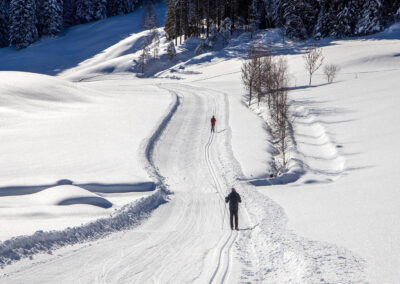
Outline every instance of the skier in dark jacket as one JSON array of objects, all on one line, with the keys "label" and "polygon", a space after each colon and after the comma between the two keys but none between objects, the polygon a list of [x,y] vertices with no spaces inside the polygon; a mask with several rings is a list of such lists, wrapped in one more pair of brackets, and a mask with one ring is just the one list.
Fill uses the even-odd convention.
[{"label": "skier in dark jacket", "polygon": [[241,198],[239,194],[237,193],[235,188],[232,188],[232,192],[225,198],[225,202],[228,203],[229,201],[230,218],[230,222],[231,228],[233,231],[234,227],[233,220],[235,217],[235,229],[238,230],[238,213],[239,203],[241,203]]},{"label": "skier in dark jacket", "polygon": [[211,119],[211,132],[215,132],[215,128],[216,120],[215,116],[213,115]]}]

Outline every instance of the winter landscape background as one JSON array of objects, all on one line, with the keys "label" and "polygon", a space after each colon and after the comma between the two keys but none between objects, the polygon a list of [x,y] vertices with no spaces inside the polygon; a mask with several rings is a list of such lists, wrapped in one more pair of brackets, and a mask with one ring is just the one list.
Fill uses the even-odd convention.
[{"label": "winter landscape background", "polygon": [[[9,283],[328,283],[400,283],[400,229],[399,154],[400,22],[400,1],[388,1],[196,1],[142,2],[127,0],[64,0],[14,0],[0,2],[0,183],[0,283]],[[231,231],[224,199],[232,187],[236,187],[243,200],[239,210],[239,231]],[[305,58],[314,52],[320,52],[312,78],[306,69]],[[213,114],[217,119],[216,133],[210,133],[210,119]],[[329,66],[337,69],[333,81],[328,81]]]}]

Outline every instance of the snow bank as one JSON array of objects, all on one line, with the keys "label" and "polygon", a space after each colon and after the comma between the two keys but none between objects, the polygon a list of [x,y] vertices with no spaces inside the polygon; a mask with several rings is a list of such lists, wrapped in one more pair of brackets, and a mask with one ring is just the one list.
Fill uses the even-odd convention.
[{"label": "snow bank", "polygon": [[143,198],[132,204],[126,205],[110,217],[99,219],[86,225],[70,228],[60,231],[51,231],[47,232],[39,231],[30,236],[26,236],[16,237],[0,243],[0,261],[1,267],[19,259],[43,252],[48,252],[66,245],[70,245],[91,240],[95,240],[106,236],[113,232],[124,230],[137,226],[150,216],[151,212],[161,204],[165,202],[165,196],[162,190],[158,189],[150,197]]},{"label": "snow bank", "polygon": [[[108,218],[102,218],[84,225],[59,231],[51,231],[47,232],[39,231],[30,236],[15,237],[0,243],[0,264],[6,265],[22,258],[27,257],[40,252],[49,252],[60,247],[97,239],[104,237],[113,232],[124,230],[137,226],[150,216],[151,212],[160,205],[166,202],[166,195],[170,193],[167,189],[152,160],[152,153],[156,143],[179,105],[179,98],[174,94],[173,99],[163,117],[151,137],[143,142],[143,148],[142,158],[150,175],[156,180],[158,188],[150,195],[140,199],[130,204],[125,205],[114,213]],[[50,188],[35,194],[33,201],[40,203],[63,205],[68,205],[82,203],[105,207],[111,204],[106,199],[75,186],[69,185],[62,185],[56,187]]]}]

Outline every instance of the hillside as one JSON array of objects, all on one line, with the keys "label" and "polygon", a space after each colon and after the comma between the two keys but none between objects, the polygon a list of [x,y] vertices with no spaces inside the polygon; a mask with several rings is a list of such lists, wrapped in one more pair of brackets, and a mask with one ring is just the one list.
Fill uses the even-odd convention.
[{"label": "hillside", "polygon": [[[285,283],[396,283],[399,278],[400,240],[398,174],[399,160],[397,146],[400,133],[397,110],[400,106],[398,95],[400,71],[400,26],[396,24],[380,33],[370,36],[339,40],[329,38],[321,41],[326,62],[338,64],[342,69],[334,83],[328,85],[320,69],[316,74],[312,86],[308,85],[302,54],[313,41],[294,41],[283,38],[280,29],[261,30],[251,38],[249,33],[235,34],[226,47],[205,52],[196,56],[194,52],[200,40],[192,38],[176,48],[177,56],[170,61],[166,51],[168,44],[162,29],[159,59],[150,61],[146,74],[139,74],[136,64],[141,52],[141,41],[150,34],[139,27],[142,10],[130,14],[72,28],[64,36],[42,41],[20,52],[10,49],[1,49],[0,95],[2,99],[0,139],[1,150],[0,209],[2,283],[47,283],[99,282],[112,283],[152,282],[160,283],[207,282],[236,283],[240,282]],[[247,107],[246,92],[241,80],[241,68],[249,46],[254,42],[271,46],[275,55],[283,55],[288,60],[290,83],[289,100],[293,121],[288,172],[270,179],[276,157],[276,147],[269,129],[268,110],[264,102]],[[224,198],[234,186],[243,199],[239,211],[239,231],[230,230]],[[214,114],[217,119],[216,133],[210,133],[209,119]],[[160,5],[155,9],[164,14],[166,6]],[[125,25],[132,20],[138,25]]]}]

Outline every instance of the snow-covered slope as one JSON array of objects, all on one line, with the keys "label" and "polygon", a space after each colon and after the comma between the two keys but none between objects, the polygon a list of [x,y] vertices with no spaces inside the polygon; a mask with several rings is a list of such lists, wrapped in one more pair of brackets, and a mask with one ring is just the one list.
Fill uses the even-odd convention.
[{"label": "snow-covered slope", "polygon": [[[274,179],[254,179],[249,172],[256,174],[266,168],[252,156],[264,157],[266,161],[272,153],[269,142],[265,141],[263,147],[258,146],[261,136],[260,129],[243,108],[238,108],[240,96],[245,92],[240,83],[240,60],[221,61],[217,58],[202,67],[190,67],[203,74],[198,76],[181,76],[198,85],[205,85],[230,94],[231,111],[232,143],[235,156],[242,166],[245,176],[258,186],[258,190],[281,205],[287,215],[289,228],[305,237],[330,243],[349,249],[366,261],[366,280],[376,283],[396,283],[399,278],[400,235],[399,210],[400,195],[398,190],[400,159],[397,145],[400,135],[398,110],[400,106],[400,99],[398,95],[400,72],[400,26],[396,24],[381,34],[359,39],[322,42],[326,62],[337,64],[342,68],[335,83],[327,86],[321,70],[315,75],[313,87],[307,87],[308,80],[301,55],[296,52],[304,43],[287,42],[286,49],[282,48],[281,41],[274,42],[275,50],[284,54],[294,54],[287,56],[294,90],[290,92],[292,110],[295,116],[294,125],[296,147],[291,154],[300,163],[294,169],[300,165],[304,172],[295,183],[277,186]],[[267,32],[260,40],[270,44],[271,38]]]},{"label": "snow-covered slope", "polygon": [[[87,86],[71,82],[61,78],[35,73],[7,71],[0,71],[0,98],[2,102],[0,109],[1,124],[0,129],[1,167],[0,184],[0,239],[4,240],[14,236],[33,233],[37,230],[63,229],[110,215],[115,210],[148,194],[155,189],[154,180],[150,179],[142,161],[146,150],[146,140],[151,136],[171,102],[171,96],[168,92],[148,84],[140,85],[132,81],[129,75]],[[86,58],[94,55],[133,32],[140,31],[139,23],[143,13],[139,10],[134,14],[72,28],[62,37],[44,39],[30,48],[20,51],[9,48],[0,49],[0,70],[10,70],[31,71],[49,74],[59,73]],[[73,190],[62,190],[57,186],[50,192],[48,188],[64,184],[76,186],[82,189],[82,198],[77,198]],[[113,47],[115,58],[128,51],[122,43]],[[45,198],[49,192],[58,197],[60,202],[35,202]],[[157,11],[161,14],[166,5],[159,5]],[[135,52],[137,47],[131,42],[130,51]],[[85,198],[93,194],[101,196],[97,198]],[[130,20],[138,25],[128,26]],[[92,36],[87,36],[89,31],[94,32]],[[63,55],[58,58],[62,50]]]},{"label": "snow-covered slope", "polygon": [[[145,9],[138,9],[134,12],[126,15],[111,17],[103,20],[76,26],[67,29],[61,36],[53,37],[45,37],[33,44],[28,49],[18,50],[11,48],[0,48],[0,54],[1,59],[0,70],[19,71],[33,72],[54,75],[77,66],[103,52],[112,46],[117,44],[130,36],[143,31],[141,26],[143,14]],[[162,3],[154,5],[159,23],[163,23],[166,9],[166,5]],[[130,52],[125,49],[124,52]]]},{"label": "snow-covered slope", "polygon": [[[398,25],[378,35],[359,39],[323,42],[326,61],[341,65],[342,69],[335,84],[326,85],[320,73],[316,75],[313,87],[308,87],[300,52],[307,42],[283,42],[278,30],[261,32],[254,40],[273,44],[276,53],[287,55],[292,79],[291,106],[294,116],[294,145],[289,179],[267,179],[273,161],[274,147],[263,120],[265,108],[253,107],[251,111],[243,102],[244,91],[240,76],[242,58],[250,41],[248,33],[235,38],[225,50],[194,56],[195,39],[181,45],[177,60],[149,66],[156,78],[137,78],[130,67],[138,53],[140,39],[147,34],[136,27],[127,27],[127,21],[140,18],[134,14],[73,28],[64,38],[47,39],[18,54],[8,49],[0,51],[4,69],[60,74],[58,78],[35,74],[2,72],[1,95],[5,98],[0,110],[5,125],[0,129],[1,165],[0,211],[2,228],[13,228],[8,231],[1,229],[3,240],[18,234],[32,234],[35,230],[66,229],[58,232],[40,233],[0,243],[0,260],[6,262],[49,250],[49,254],[38,255],[4,267],[0,280],[5,283],[42,282],[103,282],[107,283],[156,282],[209,282],[236,283],[240,281],[270,283],[352,283],[356,282],[395,283],[399,279],[400,231],[398,206],[400,198],[396,185],[399,181],[397,142],[400,134],[397,125],[400,32]],[[240,232],[230,232],[223,198],[230,186],[236,186],[243,199],[240,212]],[[29,59],[43,58],[45,50],[66,51],[65,63],[42,65]],[[79,58],[70,52],[79,34],[82,46],[93,46]],[[168,203],[161,205],[147,222],[140,224],[153,209],[164,202],[165,187],[173,192]],[[104,237],[85,246],[80,244],[50,253],[53,248]],[[213,113],[217,118],[217,132],[209,134],[209,118]],[[90,36],[91,27],[109,34],[101,33]],[[108,215],[115,209],[112,217],[94,220]],[[142,195],[151,197],[137,202]],[[154,191],[156,182],[162,188]]]},{"label": "snow-covered slope", "polygon": [[[140,156],[144,151],[143,140],[151,135],[153,130],[172,99],[168,93],[152,86],[135,87],[134,84],[125,83],[123,87],[113,86],[107,91],[107,83],[89,88],[46,75],[18,72],[0,72],[0,97],[3,102],[0,112],[2,120],[0,135],[1,158],[0,163],[1,172],[0,181],[0,211],[3,217],[0,226],[3,228],[0,235],[3,240],[12,236],[34,232],[40,229],[59,229],[109,215],[111,211],[141,196],[133,192],[154,190],[154,184],[143,167]],[[84,185],[95,184],[88,187],[90,191],[111,194],[126,192],[126,200],[120,199],[112,206],[102,206],[101,210],[92,206],[74,206],[59,208],[54,204],[40,206],[33,201],[42,198],[41,191],[59,183],[63,184],[63,180],[68,184]],[[10,221],[5,216],[13,216],[14,226],[7,230]],[[27,194],[22,197],[31,201],[19,203],[18,195]],[[72,212],[75,217],[68,218]],[[129,92],[124,91],[129,85]]]}]

